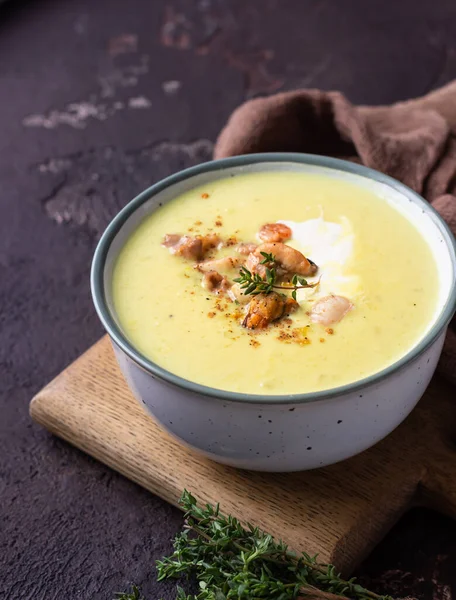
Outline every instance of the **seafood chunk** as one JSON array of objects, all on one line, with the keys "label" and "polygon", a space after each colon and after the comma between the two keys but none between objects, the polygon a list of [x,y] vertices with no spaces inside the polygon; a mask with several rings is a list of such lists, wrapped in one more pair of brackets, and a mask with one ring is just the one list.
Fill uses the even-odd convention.
[{"label": "seafood chunk", "polygon": [[219,247],[223,245],[220,238],[216,233],[210,233],[203,236],[196,236],[197,238],[201,238],[202,243],[203,247],[203,254],[204,256],[211,250]]},{"label": "seafood chunk", "polygon": [[280,242],[270,242],[259,245],[254,252],[249,255],[245,266],[252,272],[256,272],[264,278],[265,266],[260,264],[264,259],[263,253],[274,255],[277,268],[278,275],[292,275],[311,276],[315,274],[318,269],[317,265],[307,258],[300,252],[292,247]]},{"label": "seafood chunk", "polygon": [[249,254],[246,261],[245,266],[251,273],[258,273],[261,277],[265,276],[266,269],[265,265],[260,264],[264,258],[261,254],[255,250]]},{"label": "seafood chunk", "polygon": [[236,246],[236,251],[241,254],[244,255],[248,255],[256,250],[257,246],[257,244],[253,243],[241,243]]},{"label": "seafood chunk", "polygon": [[168,248],[174,247],[178,244],[182,237],[180,234],[166,234],[163,239],[162,244],[164,246]]},{"label": "seafood chunk", "polygon": [[247,308],[247,313],[242,323],[243,326],[250,329],[259,329],[267,327],[270,323],[279,319],[289,314],[298,308],[298,303],[291,298],[289,298],[275,292],[267,294],[260,294],[253,296]]},{"label": "seafood chunk", "polygon": [[209,291],[217,294],[222,293],[230,289],[231,285],[227,278],[223,276],[219,273],[215,271],[209,271],[204,274],[202,280],[202,286]]},{"label": "seafood chunk", "polygon": [[246,296],[241,288],[239,283],[234,283],[228,292],[230,299],[243,305],[248,303],[252,296]]},{"label": "seafood chunk", "polygon": [[166,234],[162,242],[163,246],[167,247],[172,254],[188,259],[199,260],[203,259],[205,255],[219,244],[220,238],[215,234],[210,234],[203,236],[191,236],[187,235],[181,236],[178,234]]},{"label": "seafood chunk", "polygon": [[258,233],[258,238],[264,242],[284,242],[292,237],[292,231],[287,225],[279,223],[269,223],[262,226]]},{"label": "seafood chunk", "polygon": [[282,316],[287,316],[291,314],[296,311],[299,307],[300,306],[298,302],[292,298],[291,297],[287,297],[285,301],[284,312]]},{"label": "seafood chunk", "polygon": [[[169,249],[171,253],[178,256],[189,259],[199,260],[204,257],[202,239],[190,236],[181,236],[177,242],[173,244],[168,240],[167,244],[164,243]],[[174,235],[172,237],[174,240]]]},{"label": "seafood chunk", "polygon": [[217,259],[213,259],[207,260],[199,263],[194,267],[201,271],[206,272],[215,270],[220,271],[220,270],[224,271],[237,268],[243,264],[244,260],[239,257],[228,257],[230,256]]},{"label": "seafood chunk", "polygon": [[346,298],[342,296],[330,295],[322,298],[315,303],[310,312],[310,318],[312,322],[327,326],[341,321],[348,312],[353,309],[354,305]]}]

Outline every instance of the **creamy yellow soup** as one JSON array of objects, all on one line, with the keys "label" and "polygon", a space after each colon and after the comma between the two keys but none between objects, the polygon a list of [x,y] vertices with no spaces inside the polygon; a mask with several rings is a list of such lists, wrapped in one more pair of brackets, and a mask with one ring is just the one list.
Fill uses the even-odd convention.
[{"label": "creamy yellow soup", "polygon": [[[439,282],[435,260],[429,246],[414,226],[395,208],[366,188],[344,180],[317,174],[293,172],[247,173],[220,180],[192,190],[174,199],[143,220],[121,250],[114,268],[112,293],[117,318],[127,337],[138,351],[170,372],[197,383],[228,391],[263,395],[303,393],[332,388],[358,380],[385,368],[410,350],[428,329],[436,309]],[[319,265],[318,276],[308,278],[308,282],[321,282],[315,288],[298,290],[299,310],[262,331],[251,331],[241,326],[243,308],[224,296],[216,296],[202,287],[202,275],[194,267],[194,261],[172,255],[161,243],[164,236],[171,233],[194,235],[215,232],[223,239],[234,238],[239,241],[258,243],[257,232],[264,223],[286,222],[294,236],[286,243],[302,252]],[[309,312],[318,299],[329,294],[339,294],[349,299],[354,306],[340,321],[328,327],[310,320]],[[216,256],[235,255],[233,246],[218,251]]]}]

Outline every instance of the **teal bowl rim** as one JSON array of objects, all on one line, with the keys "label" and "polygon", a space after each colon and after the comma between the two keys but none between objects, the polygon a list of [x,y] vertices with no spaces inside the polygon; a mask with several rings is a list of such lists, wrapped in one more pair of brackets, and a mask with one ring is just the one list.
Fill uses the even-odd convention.
[{"label": "teal bowl rim", "polygon": [[226,391],[196,383],[174,374],[148,359],[135,349],[118,327],[106,303],[104,284],[105,261],[111,244],[125,222],[140,206],[154,195],[168,187],[199,174],[206,172],[219,171],[229,168],[267,162],[296,163],[330,168],[366,177],[387,185],[399,192],[421,207],[439,229],[446,243],[452,258],[453,268],[456,273],[456,240],[446,223],[433,207],[417,193],[398,181],[373,169],[343,160],[319,155],[292,153],[263,153],[261,154],[250,154],[210,161],[185,169],[162,180],[143,191],[126,205],[113,219],[104,232],[95,250],[91,272],[91,288],[94,305],[104,327],[112,340],[134,363],[152,376],[189,392],[225,401],[260,404],[299,404],[331,399],[348,393],[352,393],[378,383],[405,367],[430,347],[448,324],[456,309],[456,279],[453,280],[447,299],[436,322],[427,334],[406,354],[393,364],[365,378],[337,387],[319,391],[300,394],[266,395],[241,393]]}]

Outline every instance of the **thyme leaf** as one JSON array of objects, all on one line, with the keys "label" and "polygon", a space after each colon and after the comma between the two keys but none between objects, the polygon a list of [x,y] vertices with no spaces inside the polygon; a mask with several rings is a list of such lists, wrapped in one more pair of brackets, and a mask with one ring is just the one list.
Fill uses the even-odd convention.
[{"label": "thyme leaf", "polygon": [[141,596],[140,592],[137,586],[133,585],[131,589],[131,592],[124,593],[120,593],[120,592],[115,594],[115,600],[144,600],[144,596]]},{"label": "thyme leaf", "polygon": [[[244,526],[234,517],[221,514],[218,504],[201,507],[191,493],[184,491],[180,503],[185,512],[185,522],[183,530],[174,539],[174,552],[156,563],[158,580],[177,579],[182,583],[184,577],[191,576],[198,586],[197,592],[189,593],[180,586],[176,586],[176,600],[359,600],[393,600],[388,596],[380,596],[356,583],[355,579],[343,579],[333,566],[319,563],[316,556],[292,552],[283,542],[274,540],[272,536],[249,524]],[[118,596],[116,600],[142,600],[137,589],[133,587],[133,593]]]},{"label": "thyme leaf", "polygon": [[244,295],[270,294],[275,289],[279,289],[283,291],[291,290],[291,296],[296,301],[296,293],[298,289],[309,288],[315,288],[320,282],[309,284],[305,278],[295,273],[290,281],[291,286],[284,283],[279,284],[277,276],[277,271],[275,265],[275,256],[269,253],[261,252],[264,259],[260,264],[265,265],[265,277],[260,276],[258,273],[253,273],[244,266],[240,267],[239,276],[233,280],[239,284]]}]

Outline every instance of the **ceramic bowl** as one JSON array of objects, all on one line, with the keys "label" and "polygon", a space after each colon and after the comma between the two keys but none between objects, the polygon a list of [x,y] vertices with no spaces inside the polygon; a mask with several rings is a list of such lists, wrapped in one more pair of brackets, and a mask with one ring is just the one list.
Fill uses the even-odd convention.
[{"label": "ceramic bowl", "polygon": [[[335,463],[361,452],[388,435],[409,414],[424,392],[435,370],[441,351],[447,327],[455,311],[455,240],[443,220],[424,199],[402,184],[380,173],[353,163],[320,156],[287,154],[249,155],[209,162],[180,172],[154,185],[132,200],[112,221],[101,238],[93,260],[91,280],[93,298],[97,312],[111,339],[119,365],[135,397],[163,428],[183,443],[209,458],[224,464],[247,469],[279,472],[311,469]],[[113,267],[120,249],[142,219],[168,201],[192,188],[222,178],[246,172],[294,170],[325,173],[330,176],[352,181],[369,188],[386,201],[392,203],[412,221],[429,243],[437,259],[441,284],[438,314],[425,336],[405,355],[392,365],[364,379],[326,391],[291,395],[267,396],[234,393],[210,388],[179,377],[147,359],[131,344],[118,323],[113,306],[111,288]]]}]

